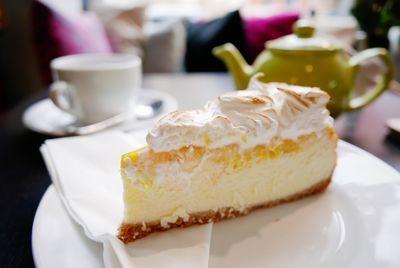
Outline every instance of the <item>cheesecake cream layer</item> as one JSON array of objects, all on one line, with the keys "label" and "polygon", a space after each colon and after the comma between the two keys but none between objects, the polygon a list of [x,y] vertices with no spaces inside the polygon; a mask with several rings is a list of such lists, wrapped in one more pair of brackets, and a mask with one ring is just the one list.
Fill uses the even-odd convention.
[{"label": "cheesecake cream layer", "polygon": [[281,199],[303,191],[325,180],[331,176],[335,166],[337,137],[331,128],[327,128],[318,135],[313,133],[299,137],[297,141],[276,139],[269,146],[259,145],[242,151],[237,145],[229,145],[215,149],[206,149],[202,147],[187,147],[173,152],[155,152],[148,147],[139,151],[128,153],[122,157],[122,174],[124,185],[124,191],[125,213],[124,224],[145,224],[149,222],[159,222],[162,228],[167,228],[178,220],[188,221],[191,214],[210,211],[216,211],[220,208],[232,208],[239,211],[268,202]]}]

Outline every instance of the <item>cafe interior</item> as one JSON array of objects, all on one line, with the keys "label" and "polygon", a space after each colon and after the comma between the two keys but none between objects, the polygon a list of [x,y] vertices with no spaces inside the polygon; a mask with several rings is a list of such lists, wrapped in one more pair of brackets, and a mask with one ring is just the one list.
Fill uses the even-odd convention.
[{"label": "cafe interior", "polygon": [[[400,69],[400,0],[22,0],[0,0],[0,174],[1,234],[0,267],[389,267],[400,267]],[[216,222],[227,218],[225,208],[234,208],[234,217],[248,213],[243,203],[259,204],[246,195],[244,189],[254,181],[250,171],[236,178],[242,182],[221,183],[232,174],[223,169],[212,186],[201,186],[201,198],[196,195],[197,175],[190,175],[189,190],[180,190],[181,184],[170,187],[166,195],[159,178],[170,178],[172,184],[193,171],[182,165],[191,149],[198,154],[240,144],[266,144],[265,162],[300,153],[305,134],[314,131],[315,139],[309,146],[317,146],[327,126],[336,144],[327,189],[324,193],[231,220]],[[320,151],[294,168],[287,157],[276,173],[270,165],[257,173],[265,181],[285,170],[284,179],[299,174],[315,158],[311,174],[330,163],[329,146],[324,144]],[[193,165],[203,172],[199,181],[211,179],[221,163],[251,169],[256,164],[242,164],[251,158],[244,153],[239,160],[227,156],[212,168],[206,169],[207,157]],[[271,181],[271,191],[263,181],[252,185],[252,197],[275,195],[287,180]],[[138,220],[140,229],[126,228],[129,219],[138,217],[144,211],[161,215]],[[202,219],[189,213],[199,208],[217,213],[203,224]],[[155,219],[159,220],[163,232],[147,235]],[[148,167],[144,159],[161,167],[144,175],[138,171]],[[295,189],[305,175],[299,175],[285,189]],[[233,196],[232,206],[221,201],[226,196]],[[175,150],[184,155],[172,164]],[[211,206],[211,200],[222,204],[223,210]],[[272,147],[281,136],[283,147]],[[138,187],[132,195],[128,194],[130,187]],[[274,206],[280,202],[271,201],[266,207]],[[174,173],[176,164],[184,170]],[[278,200],[292,201],[291,195]],[[137,213],[129,218],[130,207]],[[311,190],[300,196],[314,195]],[[243,136],[237,141],[235,132]]]}]

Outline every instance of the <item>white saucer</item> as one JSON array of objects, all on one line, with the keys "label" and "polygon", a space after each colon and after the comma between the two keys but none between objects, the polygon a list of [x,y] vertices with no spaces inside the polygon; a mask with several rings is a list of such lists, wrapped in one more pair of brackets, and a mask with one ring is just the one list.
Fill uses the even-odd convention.
[{"label": "white saucer", "polygon": [[[362,150],[345,142],[340,142],[338,149],[338,165],[334,175],[332,184],[325,193],[288,204],[255,212],[245,217],[214,224],[210,252],[209,267],[361,267],[400,267],[400,177],[398,172],[377,158]],[[73,221],[65,210],[53,186],[50,186],[43,198],[36,213],[32,231],[32,246],[35,263],[38,268],[91,267],[102,267],[102,246],[90,240],[84,235],[82,228]],[[168,232],[157,235],[173,235]]]},{"label": "white saucer", "polygon": [[[75,118],[71,115],[62,111],[55,106],[50,99],[47,98],[37,102],[26,109],[22,117],[22,121],[25,127],[33,131],[51,136],[62,136],[65,131],[65,127],[74,122]],[[143,89],[140,94],[138,100],[139,103],[148,103],[153,101],[160,100],[163,102],[160,113],[153,118],[145,120],[131,120],[122,124],[112,127],[126,131],[148,127],[165,114],[175,110],[178,108],[177,100],[170,94],[161,91],[148,89]]]}]

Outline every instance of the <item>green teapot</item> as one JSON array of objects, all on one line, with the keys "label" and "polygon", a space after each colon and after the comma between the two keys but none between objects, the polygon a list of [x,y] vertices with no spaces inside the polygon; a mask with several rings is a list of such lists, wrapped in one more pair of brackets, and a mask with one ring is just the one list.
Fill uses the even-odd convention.
[{"label": "green teapot", "polygon": [[[342,49],[323,39],[313,36],[315,29],[308,21],[299,20],[294,27],[294,34],[270,41],[266,43],[266,48],[256,59],[252,66],[248,65],[238,50],[230,43],[214,48],[212,53],[225,63],[229,71],[233,76],[237,89],[246,89],[250,79],[256,72],[265,74],[260,80],[264,82],[281,82],[298,85],[318,87],[325,91],[332,97],[328,107],[332,116],[336,117],[344,111],[351,111],[361,108],[376,99],[387,87],[393,76],[394,70],[393,64],[385,48],[373,48],[365,50],[349,58]],[[352,98],[352,94],[356,75],[361,64],[368,59],[374,57],[380,57],[387,67],[387,71],[375,88],[356,98]]]}]

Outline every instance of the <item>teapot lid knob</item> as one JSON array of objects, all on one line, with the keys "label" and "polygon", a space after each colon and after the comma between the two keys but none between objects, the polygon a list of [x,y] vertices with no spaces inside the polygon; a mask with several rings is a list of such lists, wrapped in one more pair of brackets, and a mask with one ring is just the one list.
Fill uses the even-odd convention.
[{"label": "teapot lid knob", "polygon": [[311,25],[311,23],[307,20],[302,19],[298,21],[297,21],[294,26],[294,32],[297,37],[302,38],[308,38],[312,37],[315,31],[315,27]]}]

